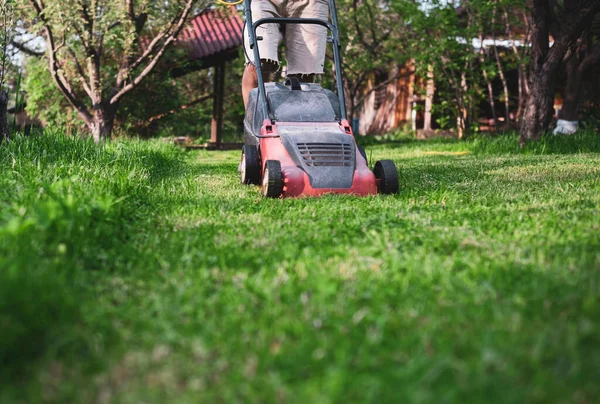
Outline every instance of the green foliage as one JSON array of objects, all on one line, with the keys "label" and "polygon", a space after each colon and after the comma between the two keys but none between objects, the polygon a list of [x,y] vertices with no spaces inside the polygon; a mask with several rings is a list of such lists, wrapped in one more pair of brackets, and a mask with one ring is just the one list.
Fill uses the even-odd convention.
[{"label": "green foliage", "polygon": [[13,0],[0,0],[0,90],[3,90],[3,88],[6,83],[6,78],[8,70],[8,65],[10,65],[10,56],[8,50],[11,40],[14,35],[15,15],[14,11],[15,1]]},{"label": "green foliage", "polygon": [[[522,25],[520,12],[526,7],[523,2],[512,0],[501,0],[492,2],[484,0],[461,1],[460,4],[443,0],[433,0],[425,2],[416,2],[409,0],[392,0],[389,5],[391,13],[400,16],[406,23],[393,26],[404,39],[399,52],[403,54],[402,61],[412,59],[418,76],[425,82],[431,69],[435,82],[437,98],[433,112],[439,125],[443,128],[456,128],[457,119],[463,110],[467,118],[463,124],[467,130],[476,127],[480,104],[487,101],[488,95],[485,88],[484,70],[490,81],[498,80],[500,67],[505,72],[518,66],[527,66],[527,56],[508,52],[501,52],[501,61],[499,66],[490,50],[483,52],[474,46],[473,40],[513,37],[509,30]],[[512,94],[511,106],[516,110],[516,94]],[[424,94],[426,85],[423,84],[415,90]],[[503,94],[494,94],[495,99],[499,101]]]},{"label": "green foliage", "polygon": [[[524,2],[517,0],[500,0],[493,2],[478,0],[461,1],[458,8],[455,2],[437,0],[425,2],[408,0],[360,1],[340,0],[338,4],[341,35],[344,48],[344,70],[350,113],[354,113],[372,94],[368,89],[387,79],[391,81],[400,68],[413,64],[419,78],[426,79],[429,68],[433,68],[438,98],[433,111],[438,125],[446,129],[455,128],[460,110],[466,110],[468,117],[465,128],[476,130],[479,107],[487,102],[488,96],[482,72],[486,72],[492,82],[499,80],[499,68],[490,50],[483,56],[473,47],[472,38],[506,37],[507,28],[521,27]],[[212,89],[209,71],[176,80],[170,79],[168,71],[183,57],[175,50],[171,50],[166,63],[157,66],[156,71],[131,95],[121,101],[117,122],[120,132],[146,136],[158,133],[174,135],[199,135],[206,138],[209,134],[211,109],[208,102],[166,117],[147,128],[148,119],[177,107]],[[125,13],[123,2],[103,0],[104,13],[98,15],[97,29],[104,34],[103,47],[111,50],[104,55],[100,81],[105,95],[110,92],[122,54],[139,54],[140,44],[135,41],[131,23],[115,24]],[[44,121],[72,125],[74,114],[52,89],[54,85],[48,74],[34,65],[28,78],[30,112],[41,114]],[[68,43],[59,53],[66,60],[62,70],[77,83],[76,66],[68,55],[72,49],[80,61],[85,30],[80,15],[82,5],[90,6],[86,1],[65,12],[61,11],[60,2],[49,2],[48,16],[53,19],[57,37],[70,32]],[[226,132],[232,140],[240,136],[243,110],[239,95],[243,58],[239,57],[229,73],[226,95]],[[144,10],[150,17],[142,35],[150,36],[171,17],[174,10],[159,1],[136,2],[137,16]],[[528,65],[526,55],[516,55],[511,50],[501,53],[501,66],[504,71]],[[509,94],[511,108],[516,111],[517,94]],[[504,96],[498,90],[494,96],[499,104]],[[330,75],[323,79],[325,85],[333,85]],[[417,91],[424,91],[423,82],[417,82]],[[86,98],[83,89],[78,88],[78,96]],[[327,74],[331,69],[331,61],[328,61]]]},{"label": "green foliage", "polygon": [[50,123],[59,127],[84,126],[78,119],[76,113],[53,83],[51,75],[47,67],[47,60],[36,58],[28,58],[26,67],[27,73],[25,76],[23,86],[27,94],[27,113],[36,117],[46,124]]},{"label": "green foliage", "polygon": [[[143,82],[137,90],[121,101],[117,117],[117,134],[147,137],[156,135],[175,136],[196,136],[207,141],[210,136],[212,113],[212,99],[208,99],[200,104],[181,110],[182,105],[208,94],[212,91],[212,71],[207,69],[174,79],[170,77],[169,69],[173,67],[171,61],[181,58],[179,50],[171,50],[165,62],[158,65],[147,80]],[[74,110],[57,89],[47,68],[47,61],[39,58],[27,58],[27,74],[24,80],[23,86],[27,93],[27,110],[30,115],[38,117],[44,123],[67,128],[71,132],[85,132],[85,128]],[[239,58],[227,65],[226,73],[224,138],[229,141],[239,140],[243,130],[241,123],[244,112],[240,86],[244,63],[244,58]],[[177,111],[151,123],[148,120],[170,111]]]},{"label": "green foliage", "polygon": [[[200,104],[181,110],[181,106],[212,91],[212,78],[210,69],[192,73],[175,79],[169,77],[168,67],[163,64],[158,66],[148,79],[141,84],[139,88],[122,100],[117,117],[117,134],[148,137],[156,135],[183,136],[197,136],[206,140],[210,137],[210,128],[212,117],[212,98]],[[30,115],[38,117],[42,122],[67,128],[72,132],[86,132],[76,113],[54,85],[45,60],[34,58],[27,58],[27,74],[23,85],[27,93],[27,110]],[[243,116],[243,105],[240,93],[241,75],[243,71],[243,59],[240,58],[227,66],[224,135],[227,140],[238,140],[243,130],[239,127]],[[149,124],[149,120],[171,110],[177,111]],[[166,60],[176,59],[176,54]]]},{"label": "green foliage", "polygon": [[240,186],[236,170],[240,153],[186,153],[162,142],[117,141],[103,146],[53,133],[10,141],[0,152],[0,324],[1,373],[0,401],[115,402],[281,401],[300,402],[342,401],[379,402],[590,402],[600,394],[598,383],[600,364],[600,243],[598,223],[600,146],[597,134],[590,132],[571,137],[550,137],[522,152],[515,136],[418,141],[403,136],[366,148],[372,159],[392,158],[400,168],[402,191],[398,196],[363,198],[330,196],[318,199],[263,200],[257,188]]},{"label": "green foliage", "polygon": [[[28,32],[39,33],[44,37],[49,68],[55,84],[97,141],[110,138],[121,100],[148,78],[174,42],[194,9],[202,1],[194,0],[174,0],[166,3],[152,0],[128,1],[105,0],[97,1],[78,1],[66,10],[63,3],[53,0],[42,2],[19,0],[23,20],[30,22],[27,26]],[[163,99],[162,105],[168,104]]]},{"label": "green foliage", "polygon": [[[370,0],[360,1],[342,0],[337,2],[340,36],[343,46],[343,66],[346,82],[346,91],[350,108],[349,112],[352,116],[355,109],[360,107],[365,100],[364,92],[370,83],[373,86],[376,74],[386,79],[391,78],[396,68],[402,67],[409,61],[411,56],[404,51],[411,38],[410,31],[406,29],[413,11],[409,13],[399,12],[391,12],[391,2]],[[332,85],[326,78],[325,84]],[[410,9],[410,5],[403,4]]]},{"label": "green foliage", "polygon": [[[452,2],[442,1],[416,2],[408,0],[372,1],[358,1],[340,0],[338,4],[341,34],[344,50],[344,70],[350,113],[353,114],[372,93],[365,90],[387,80],[392,81],[402,67],[413,64],[419,78],[426,79],[429,68],[433,68],[438,99],[433,110],[437,124],[446,129],[455,128],[459,111],[466,110],[468,117],[465,129],[476,129],[479,107],[488,100],[482,73],[484,69],[492,81],[498,80],[499,71],[495,59],[490,54],[483,58],[470,41],[474,38],[489,37],[492,33],[503,36],[507,26],[518,26],[524,4],[515,0],[501,0],[494,2],[479,0],[462,1],[458,10]],[[129,99],[122,100],[117,121],[123,133],[149,135],[157,133],[176,135],[200,134],[202,138],[209,136],[211,111],[209,103],[193,107],[164,118],[149,128],[145,127],[149,118],[177,107],[196,98],[203,89],[211,90],[210,71],[175,80],[169,78],[168,70],[172,67],[172,60],[179,60],[181,56],[173,49],[166,63],[158,66],[156,70]],[[243,108],[239,95],[243,60],[240,56],[229,73],[226,103],[226,132],[232,140],[240,136]],[[40,83],[31,85],[34,92],[32,111],[41,111],[52,122],[63,123],[71,118],[59,116],[58,103],[47,94],[51,85],[50,76],[34,72],[37,77],[29,79]],[[115,50],[106,59],[102,81],[104,86],[109,86],[118,66],[116,56],[134,49],[134,44],[128,42],[127,27],[110,28],[105,46]],[[506,70],[528,63],[525,57],[519,59],[509,51],[502,55],[502,68]],[[109,2],[112,11],[101,18],[103,24],[122,13],[121,6]],[[149,1],[151,14],[155,19],[161,5]],[[331,74],[323,79],[324,85],[332,86],[332,78]],[[64,26],[70,15],[56,15]],[[517,95],[511,94],[511,105],[515,107]],[[498,102],[503,95],[497,92],[494,96]],[[75,66],[65,67],[73,75]],[[325,72],[331,72],[330,60]],[[149,27],[161,26],[157,23],[150,23]],[[417,91],[424,90],[422,81]]]}]

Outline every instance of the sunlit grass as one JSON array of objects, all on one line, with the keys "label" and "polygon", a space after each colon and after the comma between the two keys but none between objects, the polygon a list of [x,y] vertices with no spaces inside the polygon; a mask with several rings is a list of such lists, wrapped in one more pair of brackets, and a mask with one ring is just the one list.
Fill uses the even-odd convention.
[{"label": "sunlit grass", "polygon": [[237,174],[238,152],[185,151],[161,142],[122,141],[103,145],[50,133],[44,136],[17,139],[0,148],[0,381],[0,402],[24,401],[91,402],[339,402],[593,402],[600,393],[600,143],[595,133],[549,139],[521,150],[514,135],[465,141],[392,139],[385,143],[364,139],[370,159],[393,158],[400,170],[401,192],[398,196],[360,198],[343,196],[289,200],[264,200],[257,188],[240,185]]}]

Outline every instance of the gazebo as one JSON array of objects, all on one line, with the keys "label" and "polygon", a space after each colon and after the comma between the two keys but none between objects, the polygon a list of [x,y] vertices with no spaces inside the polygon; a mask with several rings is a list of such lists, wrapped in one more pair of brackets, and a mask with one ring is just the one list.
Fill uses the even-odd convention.
[{"label": "gazebo", "polygon": [[214,68],[213,81],[213,108],[210,143],[206,146],[213,148],[221,148],[222,144],[223,113],[224,103],[224,86],[226,63],[239,56],[239,49],[243,42],[243,21],[234,7],[206,9],[192,19],[188,26],[183,29],[178,38],[177,42],[180,49],[185,49],[189,61],[183,66],[178,66],[172,70],[173,77],[179,77],[191,72],[210,68]]}]

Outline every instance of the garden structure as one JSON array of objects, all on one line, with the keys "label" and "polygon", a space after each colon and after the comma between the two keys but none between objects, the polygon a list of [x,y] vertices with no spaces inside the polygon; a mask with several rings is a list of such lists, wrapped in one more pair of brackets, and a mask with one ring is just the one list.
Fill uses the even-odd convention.
[{"label": "garden structure", "polygon": [[172,68],[172,77],[180,77],[194,71],[213,68],[213,109],[210,141],[207,146],[211,148],[222,148],[222,137],[224,102],[224,88],[227,63],[239,57],[239,49],[243,41],[243,21],[233,6],[229,8],[206,9],[196,16],[181,33],[178,38],[178,47],[187,53],[187,63]]}]

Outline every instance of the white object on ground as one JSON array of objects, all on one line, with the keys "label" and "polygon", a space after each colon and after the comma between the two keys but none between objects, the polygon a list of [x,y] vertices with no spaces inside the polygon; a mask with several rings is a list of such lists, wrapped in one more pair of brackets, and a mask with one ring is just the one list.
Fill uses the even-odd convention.
[{"label": "white object on ground", "polygon": [[553,132],[554,135],[561,134],[571,134],[575,133],[578,129],[578,125],[579,121],[568,121],[559,119],[557,122],[557,126]]}]

